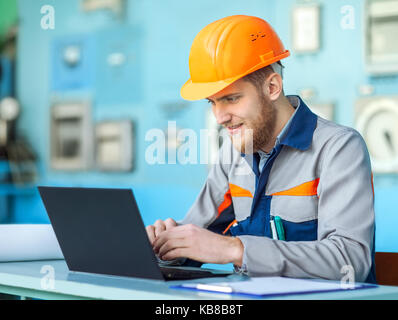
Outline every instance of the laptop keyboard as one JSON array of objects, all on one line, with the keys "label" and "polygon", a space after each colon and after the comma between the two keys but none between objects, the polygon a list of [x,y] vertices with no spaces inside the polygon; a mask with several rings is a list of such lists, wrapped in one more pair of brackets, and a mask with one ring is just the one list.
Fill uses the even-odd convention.
[{"label": "laptop keyboard", "polygon": [[226,276],[231,274],[217,273],[213,273],[209,271],[201,270],[191,270],[175,268],[164,267],[160,267],[160,269],[166,281],[167,280],[181,280],[196,279],[200,278],[217,277],[221,277]]}]

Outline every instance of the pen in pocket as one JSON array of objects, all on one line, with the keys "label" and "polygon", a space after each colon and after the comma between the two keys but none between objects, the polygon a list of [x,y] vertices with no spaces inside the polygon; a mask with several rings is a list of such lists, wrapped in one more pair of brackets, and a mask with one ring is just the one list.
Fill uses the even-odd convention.
[{"label": "pen in pocket", "polygon": [[271,217],[270,222],[270,227],[271,231],[272,239],[277,240],[278,240],[278,236],[276,228],[275,222],[273,218],[274,217]]},{"label": "pen in pocket", "polygon": [[279,240],[285,240],[285,234],[283,225],[282,220],[279,216],[275,216],[274,218],[274,222],[276,227],[277,236]]}]

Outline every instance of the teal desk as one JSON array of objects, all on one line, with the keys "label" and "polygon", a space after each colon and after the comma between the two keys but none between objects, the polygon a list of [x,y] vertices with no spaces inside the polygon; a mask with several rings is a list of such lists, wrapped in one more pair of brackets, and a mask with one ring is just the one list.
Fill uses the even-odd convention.
[{"label": "teal desk", "polygon": [[[122,277],[107,276],[69,272],[64,260],[52,260],[50,261],[41,261],[0,263],[0,293],[43,299],[132,299],[136,300],[143,299],[163,300],[206,299],[218,299],[223,300],[242,299],[242,297],[225,294],[203,293],[192,291],[169,289],[168,285],[180,283],[181,281],[168,282]],[[279,299],[398,299],[398,287],[382,286],[378,288],[339,292],[301,295],[294,295],[277,298]],[[213,282],[221,279],[206,279]],[[203,283],[203,279],[197,281]]]}]

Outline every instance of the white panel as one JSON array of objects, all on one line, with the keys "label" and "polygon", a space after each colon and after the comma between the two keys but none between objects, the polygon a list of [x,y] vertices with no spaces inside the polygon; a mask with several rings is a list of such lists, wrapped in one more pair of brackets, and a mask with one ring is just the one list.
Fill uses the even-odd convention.
[{"label": "white panel", "polygon": [[365,59],[367,70],[368,72],[376,75],[393,74],[398,73],[398,43],[397,39],[398,31],[398,0],[368,0],[367,3],[366,11],[364,39],[365,46]]},{"label": "white panel", "polygon": [[106,121],[96,124],[96,162],[97,168],[101,170],[122,171],[130,171],[133,167],[133,156],[134,144],[133,125],[130,120],[123,120],[119,121]]},{"label": "white panel", "polygon": [[320,46],[320,9],[319,5],[306,5],[304,6],[300,6],[293,8],[292,21],[292,25],[293,47],[294,51],[299,52],[313,52],[319,50]]}]

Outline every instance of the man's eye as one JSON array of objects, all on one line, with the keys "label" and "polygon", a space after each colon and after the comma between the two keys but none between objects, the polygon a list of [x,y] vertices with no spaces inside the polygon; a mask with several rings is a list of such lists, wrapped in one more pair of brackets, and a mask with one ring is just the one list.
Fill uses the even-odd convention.
[{"label": "man's eye", "polygon": [[232,103],[234,102],[237,102],[239,98],[239,96],[235,96],[233,97],[229,97],[228,96],[227,101]]}]

